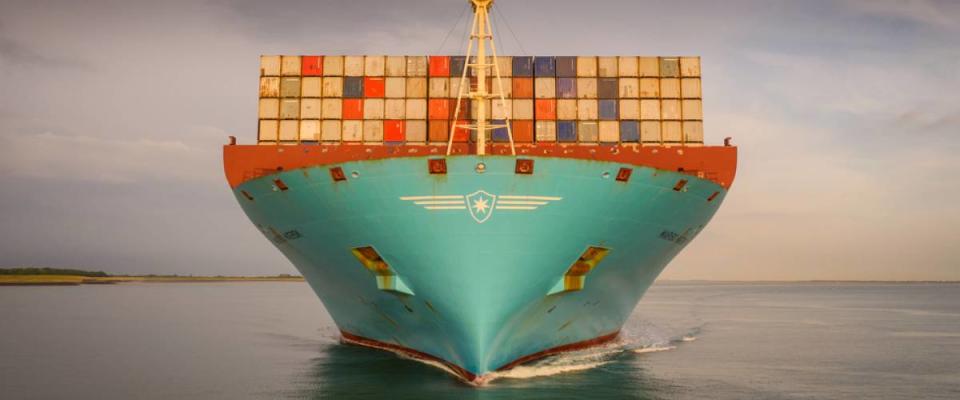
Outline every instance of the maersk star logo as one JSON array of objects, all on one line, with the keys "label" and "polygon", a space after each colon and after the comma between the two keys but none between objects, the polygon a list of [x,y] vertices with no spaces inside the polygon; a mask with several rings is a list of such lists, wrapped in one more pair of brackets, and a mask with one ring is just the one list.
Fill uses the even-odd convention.
[{"label": "maersk star logo", "polygon": [[440,211],[467,210],[470,216],[478,223],[483,223],[491,218],[494,210],[515,211],[534,211],[553,202],[562,200],[562,197],[546,196],[516,195],[494,195],[481,189],[466,195],[401,196],[399,200],[411,202],[428,211]]},{"label": "maersk star logo", "polygon": [[470,213],[474,220],[479,223],[482,223],[489,219],[492,214],[496,200],[496,196],[480,190],[466,196],[466,199]]}]

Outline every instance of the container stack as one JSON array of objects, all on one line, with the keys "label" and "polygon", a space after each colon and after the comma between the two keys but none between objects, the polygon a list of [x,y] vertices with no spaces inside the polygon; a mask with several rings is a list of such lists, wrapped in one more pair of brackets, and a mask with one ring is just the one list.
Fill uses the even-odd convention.
[{"label": "container stack", "polygon": [[[699,57],[574,56],[564,57],[539,57],[498,57],[496,67],[502,79],[487,78],[487,90],[496,96],[487,103],[488,117],[492,124],[501,125],[509,121],[515,143],[641,144],[699,145],[703,144],[702,99]],[[259,143],[264,144],[322,143],[327,144],[437,144],[448,142],[452,124],[473,124],[477,106],[464,96],[458,107],[457,99],[467,58],[452,56],[262,56],[261,61],[259,116]],[[454,134],[454,142],[472,141],[471,131],[458,128]],[[491,132],[493,142],[507,142],[509,138],[505,127]],[[474,73],[467,73],[468,90],[476,90],[478,84]],[[502,90],[506,101],[498,99]]]}]

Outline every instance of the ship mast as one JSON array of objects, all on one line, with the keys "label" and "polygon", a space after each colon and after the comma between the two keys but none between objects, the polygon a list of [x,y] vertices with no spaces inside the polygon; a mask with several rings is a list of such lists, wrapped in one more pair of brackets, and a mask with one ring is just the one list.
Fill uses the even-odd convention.
[{"label": "ship mast", "polygon": [[[474,9],[474,15],[469,42],[467,47],[465,67],[462,72],[447,150],[447,156],[451,154],[453,148],[454,136],[458,128],[477,131],[477,155],[482,156],[486,154],[486,140],[487,132],[500,128],[506,128],[512,156],[516,154],[510,124],[511,113],[504,111],[504,124],[492,124],[487,121],[488,112],[487,107],[487,100],[496,97],[501,109],[504,110],[505,100],[499,65],[496,61],[497,55],[489,19],[489,9],[493,4],[493,0],[469,0]],[[476,103],[475,124],[459,124],[461,101],[465,96],[470,99],[472,103]],[[498,97],[488,93],[486,78],[491,67],[499,90]],[[476,88],[472,88],[468,83],[467,74],[472,67],[478,82]],[[488,40],[492,55],[488,63],[487,50]],[[476,41],[476,57],[470,57]]]}]

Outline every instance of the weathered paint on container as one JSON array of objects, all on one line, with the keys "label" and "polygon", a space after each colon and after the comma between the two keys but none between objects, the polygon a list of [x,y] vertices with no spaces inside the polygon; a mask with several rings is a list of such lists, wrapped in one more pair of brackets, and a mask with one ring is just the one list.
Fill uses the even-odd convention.
[{"label": "weathered paint on container", "polygon": [[[512,68],[513,62],[511,56],[501,56],[496,58],[496,68],[502,78],[507,77],[512,77]],[[491,73],[496,73],[496,70],[492,70]]]},{"label": "weathered paint on container", "polygon": [[[301,72],[303,76],[323,76],[323,56],[301,56]],[[319,132],[319,122],[317,125],[317,132]]]},{"label": "weathered paint on container", "polygon": [[320,137],[320,121],[311,119],[305,119],[300,121],[299,132],[299,140],[304,141],[318,141]]},{"label": "weathered paint on container", "polygon": [[282,56],[281,65],[281,75],[286,76],[301,76],[301,61],[299,56]]},{"label": "weathered paint on container", "polygon": [[450,77],[450,56],[429,56],[429,77]]},{"label": "weathered paint on container", "polygon": [[347,119],[363,119],[363,111],[364,113],[363,100],[361,99],[344,99],[342,103],[342,118],[346,120]]},{"label": "weathered paint on container", "polygon": [[618,77],[618,61],[617,57],[613,56],[602,56],[598,58],[597,62],[598,68],[598,77],[604,77],[613,78]]},{"label": "weathered paint on container", "polygon": [[598,78],[597,81],[597,94],[598,98],[603,99],[615,99],[618,97],[619,87],[619,82],[617,78]]},{"label": "weathered paint on container", "polygon": [[400,143],[405,141],[405,122],[401,119],[392,119],[383,121],[383,142]]},{"label": "weathered paint on container", "polygon": [[660,100],[654,99],[640,99],[640,107],[641,119],[648,120],[659,120],[661,115],[660,108]]},{"label": "weathered paint on container", "polygon": [[684,77],[699,77],[701,74],[700,61],[700,57],[680,57],[680,75]]},{"label": "weathered paint on container", "polygon": [[280,89],[280,77],[261,77],[260,80],[259,97],[263,98],[268,97],[279,97]]},{"label": "weathered paint on container", "polygon": [[641,137],[641,142],[646,143],[657,143],[661,142],[660,133],[660,121],[640,121]]},{"label": "weathered paint on container", "polygon": [[514,56],[512,59],[512,77],[533,77],[533,57],[527,56]]},{"label": "weathered paint on container", "polygon": [[298,140],[299,132],[299,121],[295,120],[281,120],[279,130],[279,140],[282,141],[292,142]]},{"label": "weathered paint on container", "polygon": [[679,77],[680,75],[679,58],[673,57],[660,57],[660,73],[661,77]]},{"label": "weathered paint on container", "polygon": [[339,97],[343,97],[343,87],[344,85],[342,77],[328,77],[323,77],[322,86],[322,97],[328,98],[333,97],[337,98]]},{"label": "weathered paint on container", "polygon": [[323,76],[342,76],[344,71],[344,61],[343,56],[323,56]]},{"label": "weathered paint on container", "polygon": [[364,77],[363,88],[365,98],[381,98],[385,97],[385,78],[381,77],[371,77],[367,76],[369,77]]},{"label": "weathered paint on container", "polygon": [[577,56],[577,77],[598,77],[597,57],[593,56]]},{"label": "weathered paint on container", "polygon": [[344,120],[342,123],[342,140],[345,142],[358,142],[362,141],[363,131],[363,120]]},{"label": "weathered paint on container", "polygon": [[556,99],[536,99],[535,102],[535,119],[540,120],[557,120],[556,105]]},{"label": "weathered paint on container", "polygon": [[275,98],[262,98],[259,100],[258,113],[258,119],[279,119],[279,99]]},{"label": "weathered paint on container", "polygon": [[364,74],[364,56],[344,56],[344,75],[350,77],[362,77]]},{"label": "weathered paint on container", "polygon": [[639,78],[640,86],[639,93],[641,98],[660,98],[660,80],[657,78]]},{"label": "weathered paint on container", "polygon": [[537,142],[557,142],[556,121],[547,121],[537,120],[535,123],[535,138]]},{"label": "weathered paint on container", "polygon": [[576,124],[577,125],[576,121],[568,120],[566,121],[557,121],[557,131],[558,141],[563,142],[577,142]]},{"label": "weathered paint on container", "polygon": [[557,76],[560,77],[572,78],[577,77],[577,57],[569,56],[565,56],[563,57],[555,57],[556,73]]},{"label": "weathered paint on container", "polygon": [[[305,98],[301,99],[300,106],[300,119],[320,119],[322,116],[322,112],[321,99],[317,98]],[[319,121],[317,124],[317,130],[319,133]]]},{"label": "weathered paint on container", "polygon": [[450,87],[450,82],[448,78],[442,77],[436,77],[438,78],[431,77],[428,81],[429,90],[428,91],[428,98],[448,98],[450,94],[449,85]]},{"label": "weathered paint on container", "polygon": [[311,77],[306,77],[302,78],[301,89],[301,97],[322,97],[322,82],[323,78],[316,76]]},{"label": "weathered paint on container", "polygon": [[602,99],[598,101],[599,119],[602,120],[617,120],[618,118],[617,105],[618,107],[618,101],[614,99]]},{"label": "weathered paint on container", "polygon": [[620,119],[627,120],[640,120],[640,105],[638,99],[620,99],[619,102],[619,115]]},{"label": "weathered paint on container", "polygon": [[704,139],[703,122],[701,121],[684,121],[682,126],[684,141],[690,143],[703,143]]},{"label": "weathered paint on container", "polygon": [[466,64],[466,56],[451,56],[450,59],[450,69],[449,73],[451,77],[462,77]]},{"label": "weathered paint on container", "polygon": [[619,56],[618,59],[618,76],[623,77],[637,77],[639,72],[638,65],[638,57],[634,56]]},{"label": "weathered paint on container", "polygon": [[387,56],[385,59],[384,75],[388,77],[402,77],[406,76],[407,61],[405,56]]},{"label": "weathered paint on container", "polygon": [[268,120],[259,120],[258,139],[260,141],[275,141],[278,139],[279,121],[275,119]]},{"label": "weathered paint on container", "polygon": [[639,75],[641,77],[660,77],[659,66],[659,59],[656,57],[639,57],[638,61]]},{"label": "weathered paint on container", "polygon": [[640,97],[640,79],[634,78],[620,78],[619,83],[618,93],[620,98],[625,99],[635,99]]},{"label": "weathered paint on container", "polygon": [[383,120],[368,120],[363,122],[363,141],[367,143],[376,143],[383,142],[384,137]]},{"label": "weathered paint on container", "polygon": [[406,83],[405,96],[408,98],[427,98],[427,78],[421,77],[406,77]]},{"label": "weathered paint on container", "polygon": [[594,99],[582,99],[578,100],[577,107],[577,119],[582,120],[596,120],[599,118],[598,111],[598,100]]},{"label": "weathered paint on container", "polygon": [[631,120],[624,120],[620,122],[620,142],[638,142],[640,137],[639,129],[639,121]]},{"label": "weathered paint on container", "polygon": [[511,78],[501,78],[499,82],[496,79],[492,80],[492,92],[495,98],[500,97],[501,91],[501,86],[503,91],[503,97],[509,99],[513,97],[513,83]]},{"label": "weathered paint on container", "polygon": [[406,97],[406,78],[400,77],[388,77],[384,79],[384,85],[385,89],[384,93],[386,98],[394,98],[394,99]]},{"label": "weathered paint on container", "polygon": [[406,103],[405,99],[386,99],[384,102],[384,119],[404,119],[405,117]]},{"label": "weathered paint on container", "polygon": [[364,75],[370,77],[370,76],[377,77],[381,77],[385,75],[385,56],[376,56],[366,55],[364,61]]},{"label": "weathered paint on container", "polygon": [[364,94],[364,87],[363,89],[364,77],[345,77],[343,80],[343,98],[362,98]]},{"label": "weathered paint on container", "polygon": [[555,57],[537,56],[534,60],[534,75],[538,77],[556,77],[556,70]]},{"label": "weathered paint on container", "polygon": [[300,97],[300,77],[283,77],[280,81],[280,97]]},{"label": "weathered paint on container", "polygon": [[682,138],[681,121],[661,121],[661,137],[664,142],[675,143],[682,142]]},{"label": "weathered paint on container", "polygon": [[321,122],[321,140],[325,142],[340,142],[342,137],[341,132],[341,121],[338,119],[326,119]]},{"label": "weathered paint on container", "polygon": [[599,137],[599,141],[603,143],[617,143],[619,140],[619,125],[618,121],[601,121],[598,123]]},{"label": "weathered paint on container", "polygon": [[581,99],[594,99],[598,98],[598,83],[596,78],[577,78],[577,97]]},{"label": "weathered paint on container", "polygon": [[561,98],[572,99],[577,98],[577,78],[557,78],[556,87],[557,85],[557,97]]},{"label": "weathered paint on container", "polygon": [[406,77],[427,77],[429,69],[428,65],[428,58],[425,56],[408,56],[406,59]]},{"label": "weathered paint on container", "polygon": [[595,143],[598,141],[599,131],[598,121],[590,121],[582,120],[577,122],[577,127],[578,141],[584,143]]},{"label": "weathered paint on container", "polygon": [[372,98],[363,100],[363,118],[368,120],[372,119],[377,120],[382,120],[384,117],[384,100],[380,98]]},{"label": "weathered paint on container", "polygon": [[697,99],[684,99],[681,104],[682,110],[682,118],[685,120],[699,120],[703,119],[702,108],[702,104],[701,100]]},{"label": "weathered paint on container", "polygon": [[281,68],[281,56],[273,56],[265,55],[260,57],[260,76],[279,76]]},{"label": "weathered paint on container", "polygon": [[408,120],[405,121],[405,131],[406,141],[409,143],[424,143],[427,139],[427,120]]},{"label": "weathered paint on container", "polygon": [[324,119],[342,119],[342,99],[336,98],[325,98],[321,100],[321,113]]},{"label": "weathered paint on container", "polygon": [[427,99],[414,99],[410,98],[405,100],[405,114],[406,118],[411,119],[427,119]]},{"label": "weathered paint on container", "polygon": [[535,84],[534,93],[536,98],[542,99],[557,98],[556,82],[556,78],[552,77],[536,77],[535,80]]},{"label": "weathered paint on container", "polygon": [[566,120],[574,120],[578,118],[577,111],[577,100],[573,99],[561,99],[557,101],[557,119]]}]

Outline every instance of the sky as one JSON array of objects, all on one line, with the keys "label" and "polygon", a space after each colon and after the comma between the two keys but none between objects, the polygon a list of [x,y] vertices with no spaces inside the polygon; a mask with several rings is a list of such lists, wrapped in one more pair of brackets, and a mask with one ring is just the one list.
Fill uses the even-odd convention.
[{"label": "sky", "polygon": [[[740,149],[737,181],[710,225],[674,260],[661,277],[670,279],[763,280],[960,280],[960,95],[960,2],[948,0],[790,1],[636,1],[497,0],[493,16],[500,53],[513,55],[702,55],[706,142],[718,144],[728,135]],[[220,147],[233,134],[243,143],[255,142],[259,54],[459,54],[465,39],[465,0],[394,1],[380,0],[227,1],[35,1],[2,0],[0,12],[0,267],[33,266],[89,268],[116,273],[241,274],[295,273],[293,266],[249,223],[224,181]]]}]

